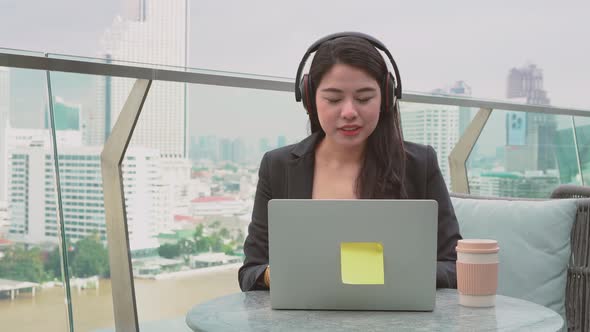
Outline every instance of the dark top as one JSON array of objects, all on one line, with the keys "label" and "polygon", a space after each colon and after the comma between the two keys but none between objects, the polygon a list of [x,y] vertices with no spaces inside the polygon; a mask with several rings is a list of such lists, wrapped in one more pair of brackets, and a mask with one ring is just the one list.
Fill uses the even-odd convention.
[{"label": "dark top", "polygon": [[[287,146],[267,152],[263,157],[261,163],[251,222],[248,229],[248,235],[244,244],[245,261],[238,274],[239,283],[242,291],[260,290],[267,289],[263,281],[263,275],[269,261],[268,242],[268,212],[267,207],[269,199],[312,199],[315,150],[319,134],[313,134],[296,144]],[[436,288],[456,288],[456,242],[461,238],[458,224],[443,177],[439,168],[436,153],[432,147],[404,141],[406,153],[406,172],[405,185],[409,199],[435,199],[439,204],[438,217],[437,260]]]}]

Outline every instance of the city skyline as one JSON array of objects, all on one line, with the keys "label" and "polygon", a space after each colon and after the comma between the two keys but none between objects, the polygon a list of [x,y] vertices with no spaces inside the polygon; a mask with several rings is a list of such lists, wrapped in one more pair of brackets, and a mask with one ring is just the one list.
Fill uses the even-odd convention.
[{"label": "city skyline", "polygon": [[[185,329],[188,310],[211,299],[240,291],[236,278],[244,256],[245,237],[250,233],[256,193],[276,198],[276,187],[265,191],[259,180],[262,153],[300,141],[309,134],[308,115],[290,92],[153,81],[130,145],[126,147],[120,169],[122,202],[104,190],[103,180],[102,149],[136,79],[0,67],[0,278],[2,323],[9,330],[112,330],[125,321],[160,330]],[[337,31],[360,31],[377,37],[390,49],[400,69],[405,93],[412,92],[528,104],[587,109],[589,117],[493,110],[465,165],[468,184],[448,191],[475,195],[547,199],[559,184],[585,185],[590,177],[590,105],[585,95],[590,82],[590,44],[583,42],[590,27],[588,2],[574,0],[566,4],[536,0],[481,2],[457,0],[447,2],[355,0],[284,2],[269,1],[105,0],[101,2],[4,0],[0,4],[0,30],[0,48],[35,49],[40,57],[49,52],[102,58],[109,62],[124,60],[182,67],[187,66],[229,72],[292,78],[305,49],[318,38]],[[409,103],[403,97],[400,103],[403,139],[434,147],[438,160],[426,162],[426,194],[432,193],[429,184],[439,168],[449,188],[451,164],[447,158],[479,109],[450,105]],[[121,306],[132,302],[135,321],[119,315]],[[460,202],[452,195],[457,218],[463,228]],[[123,276],[117,256],[130,265]],[[270,166],[272,179],[285,175]],[[122,276],[132,284],[122,291]],[[126,245],[128,257],[115,251]],[[564,236],[570,237],[562,222],[558,222]],[[568,287],[565,302],[573,300]],[[578,218],[573,228],[578,229],[582,220]],[[55,119],[47,118],[50,107]]]},{"label": "city skyline", "polygon": [[[188,38],[187,19],[188,1],[146,0],[125,0],[126,8],[124,17],[117,17],[101,38],[101,51],[106,57],[126,61],[150,63],[165,63],[172,66],[186,67],[187,63],[188,47],[187,42]],[[185,135],[186,127],[186,91],[184,83],[154,81],[149,92],[130,144],[158,149],[164,158],[184,158],[187,154]],[[105,124],[89,123],[88,128],[98,125],[101,129],[109,125],[113,126],[126,101],[135,80],[115,77],[109,80],[100,78],[96,82],[100,85],[98,93],[99,99],[97,110],[111,113],[104,116]],[[105,110],[101,110],[102,99],[104,95]],[[106,124],[106,119],[112,119],[111,124]]]},{"label": "city skyline", "polygon": [[[341,13],[338,17],[324,16],[334,4],[329,1],[314,5],[314,16],[319,15],[323,19],[299,28],[297,38],[286,38],[294,25],[291,21],[299,15],[285,16],[286,11],[309,14],[303,6],[285,5],[284,11],[273,10],[274,6],[262,1],[253,4],[233,3],[229,11],[225,5],[208,2],[190,8],[187,13],[191,22],[189,29],[190,52],[187,60],[190,67],[292,77],[302,54],[309,44],[322,35],[339,30],[355,30],[370,33],[381,39],[391,50],[400,68],[405,91],[429,91],[458,80],[464,80],[473,88],[472,96],[476,98],[505,100],[505,82],[508,70],[516,64],[532,62],[543,68],[547,81],[545,89],[551,92],[553,106],[590,108],[584,90],[590,83],[590,64],[583,60],[590,51],[588,43],[580,43],[589,24],[586,20],[574,18],[588,11],[588,4],[580,1],[571,3],[568,7],[528,0],[515,3],[501,1],[483,5],[460,0],[451,4],[430,3],[426,12],[421,4],[386,2],[378,4],[385,9],[390,8],[396,20],[379,19],[368,21],[350,20],[360,14],[350,2],[338,2]],[[42,9],[48,14],[34,19],[45,27],[29,36],[29,28],[24,24],[32,11],[26,2],[2,8],[0,25],[16,29],[27,38],[15,38],[13,34],[0,35],[0,46],[97,57],[104,57],[99,41],[106,29],[112,25],[118,15],[125,16],[129,9],[126,1],[113,0],[84,6],[64,0],[54,0],[50,6],[36,4],[35,10]],[[35,98],[15,103],[16,110],[13,119],[17,125],[32,113],[31,108]],[[292,94],[285,92],[280,107],[297,110],[287,119],[288,123],[304,110],[294,102]],[[73,10],[79,14],[67,19],[80,26],[72,36],[73,30],[57,23],[62,14]],[[95,89],[83,75],[70,75],[77,83],[71,89],[79,92],[81,88]],[[209,89],[198,95],[213,99],[227,97],[227,89],[219,89],[211,95]],[[28,84],[23,94],[44,99],[45,90],[34,90],[34,85]],[[266,98],[242,100],[241,105],[251,105],[248,114],[255,105],[266,105]],[[212,13],[220,10],[225,12],[223,29]],[[223,124],[212,117],[209,128],[223,129]],[[205,111],[216,102],[201,101]],[[75,101],[91,112],[94,106],[87,106],[85,101]],[[376,16],[391,16],[387,10],[377,12]],[[393,33],[395,27],[404,27],[402,34]],[[545,17],[550,17],[555,24],[547,26]],[[28,82],[17,78],[22,73],[15,73],[12,80]],[[443,33],[432,35],[434,26]],[[64,97],[68,99],[67,88],[62,86]],[[559,49],[568,49],[567,58],[563,54]],[[275,28],[270,32],[266,27],[270,24]],[[15,94],[21,89],[17,83]],[[251,24],[240,24],[247,19]],[[300,131],[305,131],[305,125],[301,125]]]}]

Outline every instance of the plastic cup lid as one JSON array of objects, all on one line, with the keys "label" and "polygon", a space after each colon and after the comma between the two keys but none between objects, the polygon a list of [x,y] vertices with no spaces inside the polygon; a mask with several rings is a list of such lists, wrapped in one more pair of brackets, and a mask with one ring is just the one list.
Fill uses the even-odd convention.
[{"label": "plastic cup lid", "polygon": [[458,241],[456,248],[457,252],[474,253],[495,253],[499,251],[499,247],[496,240],[488,239],[463,239]]}]

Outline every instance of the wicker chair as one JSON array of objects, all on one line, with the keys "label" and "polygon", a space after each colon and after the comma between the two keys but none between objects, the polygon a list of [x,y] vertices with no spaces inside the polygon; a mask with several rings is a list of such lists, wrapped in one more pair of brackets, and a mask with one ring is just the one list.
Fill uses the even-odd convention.
[{"label": "wicker chair", "polygon": [[573,331],[590,331],[590,235],[590,204],[587,199],[590,198],[590,187],[585,186],[567,185],[560,185],[551,193],[551,198],[573,198],[578,199],[578,210],[575,224],[572,230],[572,240],[571,242],[572,254],[568,271],[566,293],[566,311],[568,323],[568,330]]},{"label": "wicker chair", "polygon": [[[570,262],[567,274],[567,283],[565,292],[566,298],[566,315],[568,331],[590,331],[590,269],[589,265],[590,249],[589,243],[590,235],[590,187],[583,187],[567,185],[563,185],[556,188],[550,197],[554,199],[561,198],[576,198],[578,207],[576,220],[572,229],[571,236],[571,251]],[[479,199],[498,199],[514,201],[523,200],[544,200],[542,199],[483,197],[457,193],[451,193],[451,197]]]}]

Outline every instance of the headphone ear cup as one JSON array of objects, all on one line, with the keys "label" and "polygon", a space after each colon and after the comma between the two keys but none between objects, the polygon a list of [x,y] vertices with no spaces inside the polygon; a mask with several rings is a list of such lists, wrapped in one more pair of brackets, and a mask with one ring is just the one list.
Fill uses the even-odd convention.
[{"label": "headphone ear cup", "polygon": [[396,101],[395,94],[395,81],[393,75],[389,72],[388,72],[386,77],[383,91],[384,95],[384,99],[382,112],[387,112],[392,111],[392,109],[395,105]]},{"label": "headphone ear cup", "polygon": [[313,91],[312,82],[310,78],[309,74],[304,74],[300,84],[300,90],[302,94],[302,102],[304,107],[308,113],[314,111],[315,96],[313,95]]}]

